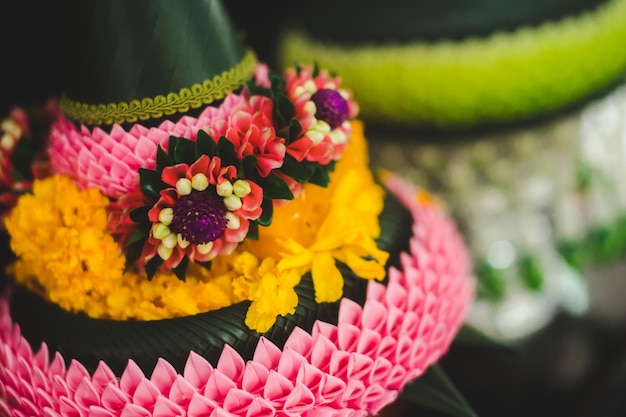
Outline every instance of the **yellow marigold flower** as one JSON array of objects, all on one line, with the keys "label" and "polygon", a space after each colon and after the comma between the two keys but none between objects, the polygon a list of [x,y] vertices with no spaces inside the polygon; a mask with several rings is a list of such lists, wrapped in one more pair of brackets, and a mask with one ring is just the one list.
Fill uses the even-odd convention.
[{"label": "yellow marigold flower", "polygon": [[260,279],[256,279],[250,287],[249,298],[252,302],[248,310],[246,317],[245,322],[248,327],[261,333],[268,331],[275,322],[277,316],[283,316],[294,313],[298,302],[298,296],[294,289],[300,280],[301,276],[294,270],[282,272],[277,269],[275,260],[266,257],[262,262],[257,271]]},{"label": "yellow marigold flower", "polygon": [[110,201],[96,189],[81,190],[74,185],[70,179],[58,175],[34,182],[32,194],[22,196],[5,223],[8,231],[11,235],[11,246],[18,259],[15,269],[17,281],[33,289],[42,289],[50,300],[71,311],[84,311],[100,303],[101,289],[111,283],[120,284],[125,260],[119,255],[119,248],[106,229],[106,207]]},{"label": "yellow marigold flower", "polygon": [[307,183],[298,199],[275,209],[274,220],[269,227],[260,229],[260,238],[258,242],[250,242],[247,247],[260,258],[278,252],[282,257],[278,263],[278,269],[283,272],[294,270],[301,274],[311,271],[318,302],[335,301],[341,297],[343,288],[343,278],[334,261],[342,261],[363,279],[383,279],[385,275],[384,266],[388,258],[388,253],[378,249],[375,240],[380,233],[378,217],[383,208],[384,190],[375,183],[368,165],[365,142],[360,124],[356,122],[351,141],[335,171],[331,175],[331,181],[327,189]]}]

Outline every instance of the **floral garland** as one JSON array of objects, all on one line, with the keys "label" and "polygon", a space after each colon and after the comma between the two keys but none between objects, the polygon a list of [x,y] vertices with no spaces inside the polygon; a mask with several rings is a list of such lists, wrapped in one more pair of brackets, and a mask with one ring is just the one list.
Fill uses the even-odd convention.
[{"label": "floral garland", "polygon": [[329,173],[347,145],[350,132],[349,119],[356,116],[357,108],[347,91],[339,89],[339,80],[313,67],[288,68],[285,79],[267,71],[267,67],[260,65],[255,78],[240,95],[230,94],[213,115],[214,123],[199,131],[195,140],[173,136],[169,140],[167,151],[160,147],[157,152],[155,169],[140,168],[140,187],[133,193],[122,197],[113,205],[110,226],[114,235],[127,249],[127,269],[135,264],[144,269],[150,280],[159,268],[171,269],[183,281],[188,263],[207,263],[219,255],[230,254],[246,238],[258,238],[258,225],[267,226],[272,222],[274,201],[292,200],[307,181],[325,187],[329,181]]},{"label": "floral garland", "polygon": [[[352,120],[358,110],[349,92],[339,89],[339,80],[311,67],[289,69],[283,80],[260,65],[255,77],[240,94],[229,94],[220,106],[207,108],[202,128],[188,137],[172,135],[158,148],[154,166],[139,167],[137,188],[114,198],[101,189],[81,186],[79,177],[65,173],[34,182],[33,194],[22,197],[6,224],[12,236],[12,250],[20,257],[12,269],[17,281],[35,290],[43,288],[47,298],[70,311],[82,311],[92,317],[148,320],[196,314],[247,300],[251,301],[245,324],[260,332],[268,331],[278,316],[292,313],[299,302],[294,289],[303,274],[312,273],[318,303],[336,301],[342,296],[343,278],[335,263],[340,261],[365,279],[383,279],[388,254],[376,247],[375,239],[381,231],[376,218],[382,209],[382,190],[369,171],[361,125]],[[307,212],[312,215],[296,224],[290,219]],[[53,249],[49,242],[60,242]]]}]

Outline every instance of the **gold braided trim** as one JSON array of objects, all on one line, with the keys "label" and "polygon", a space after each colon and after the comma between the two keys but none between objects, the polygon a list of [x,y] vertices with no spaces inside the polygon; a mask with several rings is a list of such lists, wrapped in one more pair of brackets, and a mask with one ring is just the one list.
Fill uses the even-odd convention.
[{"label": "gold braided trim", "polygon": [[142,120],[157,119],[164,116],[182,113],[223,98],[228,94],[240,87],[250,78],[256,69],[257,59],[253,51],[248,50],[242,61],[231,69],[209,80],[205,80],[202,84],[195,84],[188,88],[183,88],[177,93],[170,93],[166,96],[160,95],[153,98],[147,98],[125,102],[102,104],[89,104],[73,101],[64,96],[60,100],[61,109],[67,117],[79,123],[94,125],[121,123],[127,122],[132,123]]}]

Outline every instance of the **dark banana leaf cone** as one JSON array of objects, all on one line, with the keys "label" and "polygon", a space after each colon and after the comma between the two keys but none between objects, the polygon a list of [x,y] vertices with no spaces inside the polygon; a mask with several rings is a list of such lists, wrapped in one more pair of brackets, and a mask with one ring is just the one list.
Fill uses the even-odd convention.
[{"label": "dark banana leaf cone", "polygon": [[142,123],[166,118],[175,119],[194,110],[219,101],[227,94],[242,87],[253,74],[256,63],[256,55],[242,44],[220,0],[187,0],[180,2],[165,0],[67,0],[65,29],[66,41],[64,77],[64,91],[61,104],[64,114],[76,123],[104,126],[116,123]]}]

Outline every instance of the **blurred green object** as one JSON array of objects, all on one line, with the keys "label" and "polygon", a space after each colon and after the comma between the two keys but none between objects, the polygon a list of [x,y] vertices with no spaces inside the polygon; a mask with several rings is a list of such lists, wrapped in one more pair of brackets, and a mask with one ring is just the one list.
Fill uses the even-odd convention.
[{"label": "blurred green object", "polygon": [[[388,41],[342,43],[329,40],[332,32],[324,38],[311,35],[295,26],[286,29],[280,38],[279,65],[285,66],[295,62],[315,62],[340,74],[345,83],[354,91],[361,108],[361,116],[368,124],[388,127],[393,129],[456,130],[521,122],[547,117],[580,104],[618,84],[626,69],[626,0],[611,0],[582,12],[525,25],[520,24],[514,29],[493,30],[490,34],[455,39],[442,37],[437,40]],[[359,21],[358,12],[355,8],[353,27]]]}]

